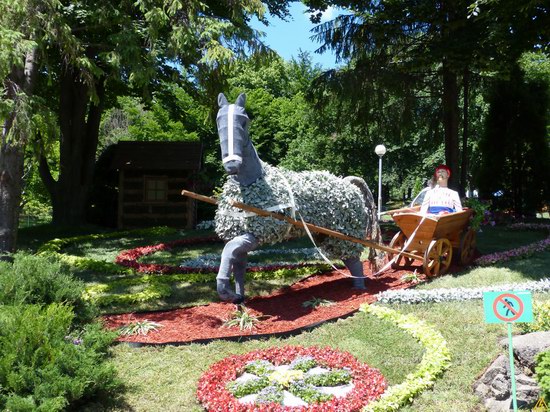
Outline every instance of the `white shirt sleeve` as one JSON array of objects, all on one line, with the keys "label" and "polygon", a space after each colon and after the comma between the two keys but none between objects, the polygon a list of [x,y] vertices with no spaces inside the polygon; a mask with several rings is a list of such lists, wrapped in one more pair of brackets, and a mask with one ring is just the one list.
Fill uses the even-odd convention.
[{"label": "white shirt sleeve", "polygon": [[458,192],[454,191],[453,196],[453,207],[457,213],[458,212],[463,211],[460,198],[458,194]]}]

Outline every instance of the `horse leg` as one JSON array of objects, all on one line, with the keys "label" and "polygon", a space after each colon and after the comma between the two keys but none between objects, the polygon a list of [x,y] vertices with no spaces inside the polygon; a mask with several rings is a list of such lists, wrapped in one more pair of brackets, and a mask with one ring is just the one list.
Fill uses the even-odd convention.
[{"label": "horse leg", "polygon": [[343,261],[353,277],[353,288],[358,289],[365,289],[363,267],[362,263],[358,257],[350,257],[352,258],[343,259]]},{"label": "horse leg", "polygon": [[[246,269],[247,257],[248,253],[256,248],[259,242],[252,234],[244,234],[233,239],[226,244],[222,252],[220,268],[217,277],[217,291],[220,299],[238,304],[244,302],[244,280]],[[230,278],[232,272],[235,279],[235,293],[230,289]]]}]

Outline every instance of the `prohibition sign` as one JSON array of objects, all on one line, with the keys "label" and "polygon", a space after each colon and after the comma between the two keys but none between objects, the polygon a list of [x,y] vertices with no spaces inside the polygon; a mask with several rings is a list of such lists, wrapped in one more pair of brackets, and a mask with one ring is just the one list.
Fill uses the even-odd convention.
[{"label": "prohibition sign", "polygon": [[[493,310],[496,317],[504,322],[512,322],[518,319],[522,316],[524,309],[524,305],[522,299],[517,296],[517,295],[509,293],[505,293],[500,295],[494,300],[493,305]],[[498,304],[502,304],[506,310],[506,315],[501,315],[498,309]],[[506,299],[511,299],[519,304],[516,310],[514,303],[512,303]],[[508,313],[513,315],[507,318]]]}]

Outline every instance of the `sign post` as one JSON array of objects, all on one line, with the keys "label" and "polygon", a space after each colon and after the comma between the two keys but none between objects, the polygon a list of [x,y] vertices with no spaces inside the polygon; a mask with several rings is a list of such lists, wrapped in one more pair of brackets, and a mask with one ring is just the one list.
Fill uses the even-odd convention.
[{"label": "sign post", "polygon": [[517,322],[533,322],[532,299],[531,292],[525,291],[511,291],[507,292],[483,292],[483,300],[485,319],[486,323],[507,323],[508,331],[508,340],[512,395],[514,412],[518,412],[517,402],[515,372],[513,352],[512,323]]}]

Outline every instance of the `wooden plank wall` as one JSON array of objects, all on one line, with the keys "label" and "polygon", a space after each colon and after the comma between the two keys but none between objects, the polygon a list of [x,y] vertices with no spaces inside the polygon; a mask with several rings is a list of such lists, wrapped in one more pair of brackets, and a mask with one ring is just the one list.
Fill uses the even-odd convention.
[{"label": "wooden plank wall", "polygon": [[[188,229],[193,228],[196,223],[196,203],[193,199],[181,196],[181,190],[186,188],[190,190],[194,189],[191,176],[192,172],[177,170],[168,171],[140,170],[119,170],[119,196],[118,225],[119,229],[128,229],[162,225]],[[145,176],[166,177],[168,191],[166,201],[145,201]]]}]

